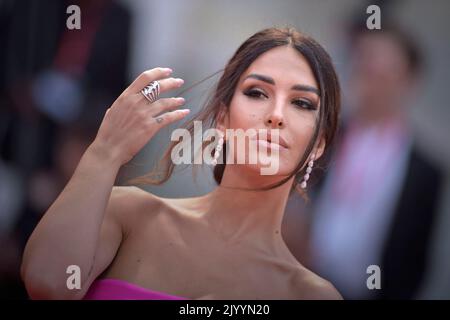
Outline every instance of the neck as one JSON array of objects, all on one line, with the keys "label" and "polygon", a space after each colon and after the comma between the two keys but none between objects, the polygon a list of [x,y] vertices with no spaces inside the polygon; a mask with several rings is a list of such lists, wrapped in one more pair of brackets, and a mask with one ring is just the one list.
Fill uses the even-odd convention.
[{"label": "neck", "polygon": [[[255,175],[252,180],[247,171],[240,166],[227,166],[221,184],[215,190],[205,196],[205,203],[207,207],[204,217],[214,231],[218,233],[226,242],[247,241],[265,248],[279,248],[279,244],[284,245],[281,235],[281,224],[292,184],[293,178],[282,185],[269,190],[247,190],[251,189],[259,189],[264,185],[268,185],[280,180],[280,177],[271,177]],[[246,171],[246,175],[238,171]]]}]

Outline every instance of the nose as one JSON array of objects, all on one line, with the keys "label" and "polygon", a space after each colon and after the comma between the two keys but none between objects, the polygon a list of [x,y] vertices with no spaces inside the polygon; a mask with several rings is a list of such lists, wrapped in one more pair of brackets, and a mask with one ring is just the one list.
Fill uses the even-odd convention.
[{"label": "nose", "polygon": [[285,121],[283,116],[280,110],[273,110],[273,111],[269,113],[266,117],[265,122],[266,126],[273,128],[280,129],[284,127],[285,125]]}]

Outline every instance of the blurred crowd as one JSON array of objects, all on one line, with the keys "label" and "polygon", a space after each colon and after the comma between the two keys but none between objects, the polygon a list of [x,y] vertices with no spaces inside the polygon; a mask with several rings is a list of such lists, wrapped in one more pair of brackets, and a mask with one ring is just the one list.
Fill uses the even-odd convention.
[{"label": "blurred crowd", "polygon": [[[131,16],[127,8],[115,1],[104,0],[94,1],[25,1],[0,1],[0,103],[0,241],[2,249],[0,256],[0,297],[13,298],[27,298],[19,277],[21,255],[27,239],[42,215],[60,192],[71,176],[81,156],[95,135],[105,111],[122,91],[127,83],[127,70]],[[74,4],[80,6],[82,17],[82,30],[69,30],[66,26],[66,7]]]}]

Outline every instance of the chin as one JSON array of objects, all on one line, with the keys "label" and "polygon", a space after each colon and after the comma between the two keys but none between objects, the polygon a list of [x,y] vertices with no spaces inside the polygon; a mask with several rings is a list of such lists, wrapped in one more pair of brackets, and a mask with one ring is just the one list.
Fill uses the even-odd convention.
[{"label": "chin", "polygon": [[293,168],[289,170],[290,169],[280,165],[279,164],[277,168],[275,163],[271,163],[267,164],[259,163],[259,162],[255,164],[245,164],[245,170],[248,170],[257,175],[264,177],[264,176],[269,177],[278,177],[277,181],[278,180],[289,175],[292,172]]}]

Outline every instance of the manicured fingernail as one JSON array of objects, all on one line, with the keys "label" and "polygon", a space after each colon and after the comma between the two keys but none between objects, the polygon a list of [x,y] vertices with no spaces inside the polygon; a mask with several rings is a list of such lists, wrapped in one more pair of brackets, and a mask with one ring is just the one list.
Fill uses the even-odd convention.
[{"label": "manicured fingernail", "polygon": [[174,71],[170,68],[165,68],[165,70],[167,73],[171,73]]},{"label": "manicured fingernail", "polygon": [[190,112],[190,109],[179,109],[178,111],[184,114],[186,114]]},{"label": "manicured fingernail", "polygon": [[183,84],[184,82],[184,80],[180,78],[177,78],[176,80],[178,84]]},{"label": "manicured fingernail", "polygon": [[185,99],[182,97],[177,97],[176,99],[180,102],[185,103]]}]

